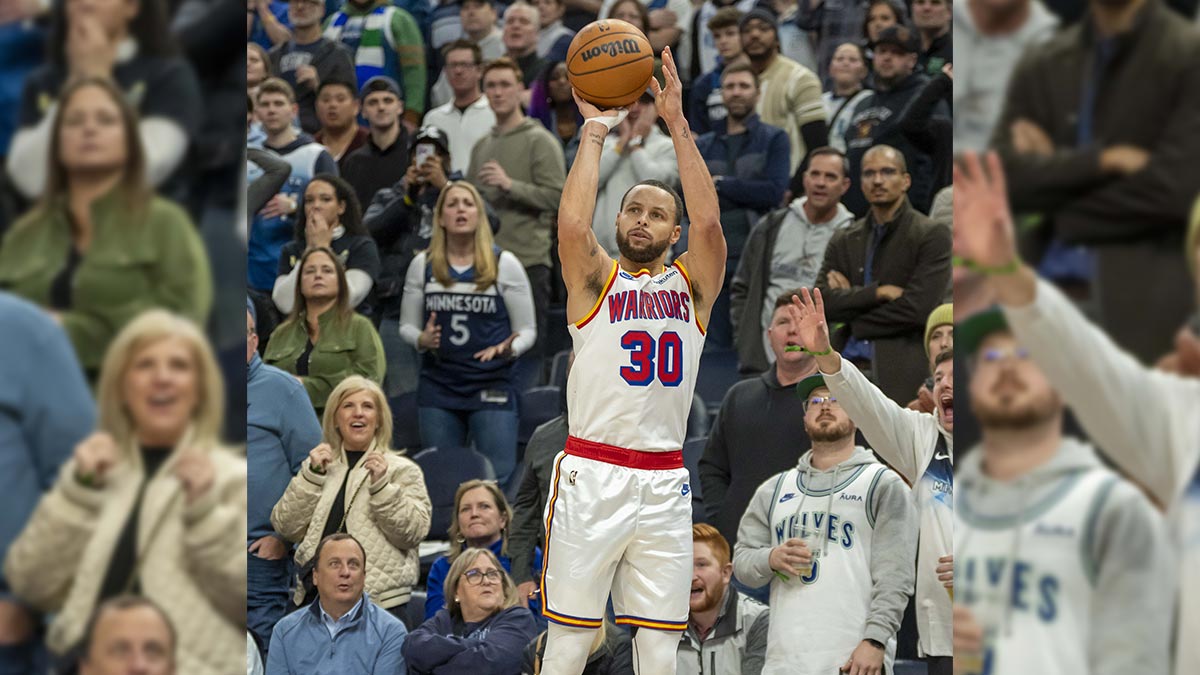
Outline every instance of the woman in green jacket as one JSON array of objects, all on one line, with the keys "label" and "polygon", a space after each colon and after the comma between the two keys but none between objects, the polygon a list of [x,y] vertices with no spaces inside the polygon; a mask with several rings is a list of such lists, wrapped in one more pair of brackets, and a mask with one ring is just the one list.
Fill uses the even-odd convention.
[{"label": "woman in green jacket", "polygon": [[350,305],[344,265],[337,255],[327,247],[317,247],[306,250],[297,265],[300,271],[300,280],[295,289],[295,298],[291,314],[271,335],[264,358],[265,362],[292,374],[304,385],[318,415],[322,414],[331,391],[349,375],[361,375],[379,384],[383,380],[385,365],[380,337],[369,319],[354,312]]},{"label": "woman in green jacket", "polygon": [[94,380],[108,345],[126,324],[148,308],[166,308],[204,325],[212,303],[212,284],[208,258],[194,226],[182,208],[156,195],[146,186],[145,161],[135,114],[108,79],[89,77],[76,80],[64,90],[53,123],[47,188],[39,204],[15,223],[0,245],[0,286],[45,308],[64,327],[89,378]]}]

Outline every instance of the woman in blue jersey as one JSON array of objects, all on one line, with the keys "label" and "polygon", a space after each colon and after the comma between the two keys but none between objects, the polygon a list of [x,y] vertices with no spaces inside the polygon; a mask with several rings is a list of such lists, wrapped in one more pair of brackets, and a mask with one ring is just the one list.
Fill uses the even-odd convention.
[{"label": "woman in blue jersey", "polygon": [[460,180],[445,186],[434,209],[434,229],[429,249],[415,257],[408,269],[402,303],[400,335],[424,355],[418,388],[419,420],[423,445],[427,447],[463,447],[471,440],[476,448],[492,461],[500,485],[506,484],[515,465],[518,419],[512,376],[514,359],[531,347],[536,339],[535,315],[529,280],[519,260],[512,253],[500,251],[493,243],[491,228],[486,226],[482,197],[472,184]]}]

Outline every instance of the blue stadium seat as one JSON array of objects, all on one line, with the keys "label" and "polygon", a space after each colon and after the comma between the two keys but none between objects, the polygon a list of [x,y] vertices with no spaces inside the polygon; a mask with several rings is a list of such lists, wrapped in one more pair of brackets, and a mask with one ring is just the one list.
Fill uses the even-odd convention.
[{"label": "blue stadium seat", "polygon": [[927,666],[921,661],[897,659],[894,664],[894,675],[927,675]]},{"label": "blue stadium seat", "polygon": [[408,630],[412,631],[424,622],[424,613],[427,596],[425,591],[414,590],[411,594],[410,600],[406,608],[406,613],[404,621]]},{"label": "blue stadium seat", "polygon": [[706,522],[703,500],[703,494],[700,481],[698,464],[707,444],[707,436],[687,440],[683,447],[684,464],[690,475],[690,488],[692,495],[693,519],[694,523]]},{"label": "blue stadium seat", "polygon": [[567,384],[569,358],[571,354],[571,350],[567,349],[557,353],[553,356],[548,384],[565,389]]},{"label": "blue stadium seat", "polygon": [[393,433],[392,444],[394,449],[407,449],[410,456],[422,447],[419,428],[417,399],[415,390],[388,400],[392,412],[393,424]]},{"label": "blue stadium seat", "polygon": [[551,304],[546,310],[546,324],[547,334],[543,344],[544,354],[555,354],[563,350],[570,350],[572,346],[572,340],[569,334],[565,304]]},{"label": "blue stadium seat", "polygon": [[709,416],[705,402],[698,394],[694,394],[691,409],[686,424],[686,440],[707,436],[711,425]]},{"label": "blue stadium seat", "polygon": [[697,378],[696,392],[702,397],[711,416],[719,409],[725,395],[730,388],[739,381],[739,377],[736,352],[732,350],[715,350],[704,352],[701,357],[699,371]]},{"label": "blue stadium seat", "polygon": [[553,386],[539,386],[530,388],[521,394],[519,404],[519,422],[518,443],[527,444],[529,439],[538,426],[562,414],[561,391],[559,387]]},{"label": "blue stadium seat", "polygon": [[422,470],[432,507],[432,520],[428,539],[446,540],[454,509],[454,496],[459,485],[468,480],[474,479],[495,480],[495,473],[490,461],[483,455],[470,448],[427,448],[411,458]]}]

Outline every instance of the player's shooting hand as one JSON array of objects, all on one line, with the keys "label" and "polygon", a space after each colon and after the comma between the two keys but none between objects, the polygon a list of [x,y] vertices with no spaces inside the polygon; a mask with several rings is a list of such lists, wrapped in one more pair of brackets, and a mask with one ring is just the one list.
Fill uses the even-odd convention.
[{"label": "player's shooting hand", "polygon": [[819,289],[814,289],[811,295],[807,288],[802,288],[799,296],[793,294],[791,304],[787,306],[787,311],[797,329],[798,336],[806,349],[811,352],[824,352],[830,349],[831,345],[828,328],[825,318],[823,300]]},{"label": "player's shooting hand", "polygon": [[581,115],[585,121],[596,121],[605,126],[609,132],[624,120],[628,110],[624,108],[606,109],[602,110],[597,106],[583,99],[572,86],[572,94]]},{"label": "player's shooting hand", "polygon": [[938,579],[942,582],[943,586],[949,589],[953,589],[954,585],[953,581],[954,561],[953,555],[942,556],[938,560],[938,564],[935,571],[938,575]]},{"label": "player's shooting hand", "polygon": [[792,538],[773,548],[769,556],[769,566],[774,570],[794,577],[800,575],[799,569],[808,566],[812,560],[812,553],[801,539]]},{"label": "player's shooting hand", "polygon": [[827,274],[827,283],[831,289],[847,290],[851,288],[851,284],[846,276],[837,270],[830,270]]},{"label": "player's shooting hand", "polygon": [[512,344],[518,334],[514,333],[499,344],[488,347],[474,354],[474,358],[485,363],[497,358],[511,358],[513,353],[512,350]]},{"label": "player's shooting hand", "polygon": [[1001,269],[1014,263],[1017,258],[1015,228],[1009,205],[1004,171],[998,154],[990,151],[986,157],[986,172],[978,154],[968,150],[953,169],[955,199],[953,237],[954,255],[984,268]]},{"label": "player's shooting hand", "polygon": [[878,675],[882,673],[884,658],[884,650],[871,642],[864,640],[857,646],[846,664],[842,666],[841,671],[850,675]]},{"label": "player's shooting hand", "polygon": [[441,326],[436,323],[437,312],[431,312],[424,329],[418,339],[418,347],[424,350],[436,350],[440,348],[441,330]]},{"label": "player's shooting hand", "polygon": [[662,53],[662,59],[664,84],[660,86],[656,78],[652,77],[650,83],[651,89],[655,96],[655,106],[660,117],[672,128],[678,123],[685,122],[682,110],[682,85],[670,47],[665,47]]}]

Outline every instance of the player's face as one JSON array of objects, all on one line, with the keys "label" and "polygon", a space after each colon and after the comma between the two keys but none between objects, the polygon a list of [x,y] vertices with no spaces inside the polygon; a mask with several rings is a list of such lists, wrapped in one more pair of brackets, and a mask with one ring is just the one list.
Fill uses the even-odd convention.
[{"label": "player's face", "polygon": [[378,427],[379,411],[375,397],[368,389],[345,396],[336,413],[336,426],[342,438],[346,450],[357,452],[366,450],[375,436]]},{"label": "player's face", "polygon": [[565,3],[560,0],[536,0],[535,5],[538,8],[540,28],[544,28],[561,19],[565,12]]},{"label": "player's face", "polygon": [[[458,581],[456,592],[462,607],[476,613],[489,614],[499,609],[504,602],[503,583],[504,570],[496,567],[486,556],[480,555]],[[481,583],[475,585],[469,577],[473,577]]]},{"label": "player's face", "polygon": [[870,8],[866,25],[867,31],[867,36],[870,42],[877,40],[879,35],[885,28],[898,24],[898,19],[893,9],[889,6],[885,4],[876,4]]},{"label": "player's face", "polygon": [[472,546],[484,547],[490,545],[500,538],[502,530],[507,526],[507,522],[491,491],[482,486],[466,491],[459,502],[457,515],[459,530]]},{"label": "player's face", "polygon": [[621,255],[633,263],[649,265],[661,261],[668,247],[675,243],[680,235],[680,227],[675,225],[675,202],[670,194],[658,187],[641,185],[630,191],[617,218],[617,242]]},{"label": "player's face", "polygon": [[259,96],[255,108],[255,113],[262,124],[265,131],[269,134],[278,134],[291,126],[296,108],[283,94],[265,93]]},{"label": "player's face", "polygon": [[751,72],[739,71],[728,75],[722,79],[721,92],[722,99],[731,117],[736,120],[744,119],[754,111],[758,98],[758,90]]},{"label": "player's face", "polygon": [[725,63],[728,63],[742,53],[741,35],[737,26],[733,25],[718,29],[712,32],[716,49],[719,55]]},{"label": "player's face", "polygon": [[469,236],[474,235],[479,221],[479,209],[471,192],[463,187],[454,187],[446,194],[442,212],[442,224],[448,235],[462,235]]},{"label": "player's face", "polygon": [[345,212],[346,204],[339,201],[334,186],[323,180],[313,180],[307,185],[304,195],[304,206],[306,218],[311,219],[318,214],[329,224],[335,225],[339,223],[341,215]]},{"label": "player's face", "polygon": [[806,353],[797,349],[789,352],[788,347],[802,347],[803,345],[799,337],[797,327],[785,307],[775,309],[770,326],[768,328],[768,337],[777,362],[796,364],[812,358]]},{"label": "player's face", "polygon": [[812,207],[820,211],[835,207],[850,187],[850,180],[845,174],[845,165],[840,157],[832,155],[819,155],[811,158],[809,166],[803,176],[803,182],[808,200]]},{"label": "player's face", "polygon": [[66,104],[58,131],[59,149],[59,160],[69,172],[104,172],[119,171],[127,161],[127,141],[124,123],[119,106],[104,89],[96,86],[86,86],[77,90]]},{"label": "player's face", "polygon": [[752,60],[763,59],[777,51],[778,45],[778,38],[775,31],[767,22],[760,19],[751,19],[745,23],[740,32],[742,49]]},{"label": "player's face", "polygon": [[460,19],[465,33],[472,35],[487,34],[496,22],[496,11],[488,0],[469,0],[460,6]]},{"label": "player's face", "polygon": [[344,606],[352,606],[361,597],[365,581],[365,566],[361,549],[355,541],[350,539],[344,539],[328,542],[322,549],[320,558],[314,568],[314,583],[318,590],[322,599]]},{"label": "player's face", "polygon": [[363,101],[363,107],[369,126],[373,129],[384,131],[389,130],[397,124],[400,116],[403,112],[403,103],[395,94],[389,91],[378,91],[368,94]]},{"label": "player's face", "polygon": [[953,359],[949,359],[937,365],[934,370],[933,377],[934,384],[933,389],[933,394],[938,416],[946,430],[953,431],[953,424],[954,418],[953,409]]},{"label": "player's face", "polygon": [[805,427],[810,439],[819,442],[829,442],[841,440],[854,433],[854,427],[847,414],[838,402],[833,402],[825,400],[818,404],[813,402],[816,398],[827,399],[832,397],[827,387],[818,387],[810,393],[806,402]]},{"label": "player's face", "polygon": [[536,13],[523,5],[515,5],[505,12],[502,40],[508,50],[520,55],[536,45],[537,35],[539,27]]},{"label": "player's face", "polygon": [[933,31],[949,25],[951,13],[949,2],[945,0],[913,0],[912,7],[914,25],[919,29],[925,31]]},{"label": "player's face", "polygon": [[292,28],[307,28],[318,24],[322,20],[324,12],[324,4],[318,0],[292,0],[288,4],[288,15]]},{"label": "player's face", "polygon": [[891,206],[904,197],[911,184],[911,178],[905,171],[899,158],[892,152],[874,152],[864,156],[861,174],[862,191],[871,205],[886,208]]},{"label": "player's face", "polygon": [[520,99],[523,88],[517,79],[515,72],[508,68],[496,68],[485,74],[483,78],[483,85],[485,94],[493,111],[497,117],[503,117],[514,113],[520,104]]},{"label": "player's face", "polygon": [[338,282],[335,263],[325,252],[316,252],[306,258],[301,271],[301,286],[302,296],[309,301],[324,301],[337,298]]},{"label": "player's face", "polygon": [[343,129],[355,123],[355,119],[359,111],[358,101],[350,90],[343,86],[325,86],[317,97],[316,107],[317,117],[323,127],[329,129]]},{"label": "player's face", "polygon": [[867,68],[862,58],[861,53],[855,45],[847,43],[839,46],[835,51],[830,66],[830,76],[834,82],[847,86],[857,83],[861,83],[867,76]]},{"label": "player's face", "polygon": [[716,558],[708,544],[703,542],[694,542],[693,573],[689,603],[690,611],[695,613],[708,611],[716,607],[721,601],[732,575],[732,562],[722,566]]},{"label": "player's face", "polygon": [[96,625],[91,646],[80,665],[80,675],[169,675],[175,672],[174,647],[169,626],[158,612],[148,607],[105,610]]},{"label": "player's face", "polygon": [[200,394],[200,375],[194,351],[186,340],[180,337],[164,337],[140,347],[131,360],[124,374],[122,385],[123,402],[143,443],[154,445],[173,445],[185,432],[199,406]]},{"label": "player's face", "polygon": [[1042,372],[1010,333],[997,333],[988,337],[980,346],[974,356],[974,364],[969,383],[972,409],[984,428],[1008,429],[1017,430],[1037,425],[1058,415],[1062,407],[1061,399]]},{"label": "player's face", "polygon": [[945,324],[935,328],[930,337],[928,346],[931,357],[934,357],[944,351],[953,349],[953,324]]}]

